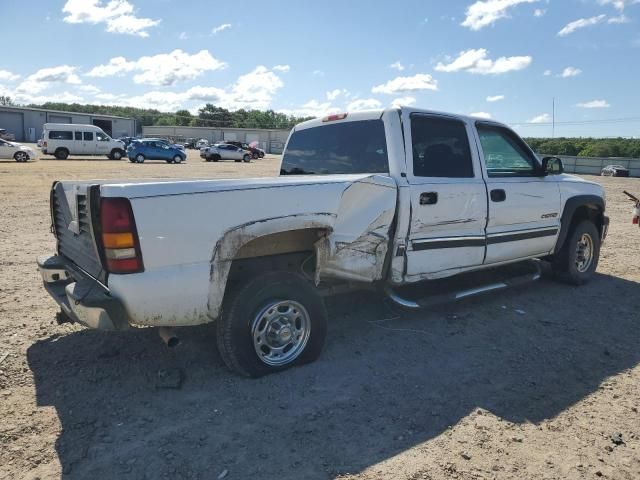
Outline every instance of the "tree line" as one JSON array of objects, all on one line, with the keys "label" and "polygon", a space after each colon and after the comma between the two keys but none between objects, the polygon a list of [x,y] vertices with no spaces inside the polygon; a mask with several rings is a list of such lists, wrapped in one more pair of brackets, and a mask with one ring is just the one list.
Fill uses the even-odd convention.
[{"label": "tree line", "polygon": [[68,111],[98,115],[111,115],[127,117],[136,119],[140,126],[174,126],[219,127],[242,128],[259,128],[290,129],[296,124],[309,119],[313,117],[299,117],[269,110],[263,111],[254,109],[250,110],[242,109],[231,111],[209,103],[200,108],[196,116],[186,109],[176,111],[175,113],[165,112],[155,109],[147,109],[124,106],[115,106],[54,102],[48,102],[41,104],[31,104],[27,107],[42,108],[60,111]]},{"label": "tree line", "polygon": [[640,139],[624,138],[606,138],[602,139],[594,138],[526,138],[525,140],[536,153],[543,155],[562,155],[588,157],[611,157],[640,158]]}]

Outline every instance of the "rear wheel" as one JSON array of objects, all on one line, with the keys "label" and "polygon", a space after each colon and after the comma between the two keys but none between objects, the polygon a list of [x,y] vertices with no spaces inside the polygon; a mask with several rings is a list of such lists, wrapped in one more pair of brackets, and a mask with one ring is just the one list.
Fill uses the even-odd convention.
[{"label": "rear wheel", "polygon": [[251,279],[234,291],[228,292],[223,305],[223,312],[217,323],[217,341],[219,350],[224,361],[229,368],[244,376],[257,377],[283,370],[293,366],[311,362],[317,359],[323,347],[327,328],[327,313],[322,299],[315,288],[302,275],[291,272],[271,272]]},{"label": "rear wheel", "polygon": [[21,151],[14,153],[14,159],[19,163],[27,162],[29,159],[29,157],[27,153]]},{"label": "rear wheel", "polygon": [[145,156],[142,154],[137,154],[135,158],[136,163],[144,163],[145,159]]},{"label": "rear wheel", "polygon": [[581,285],[587,283],[594,275],[599,261],[600,245],[600,238],[598,230],[592,221],[584,220],[577,224],[569,234],[565,242],[560,251],[553,260],[552,266],[554,271],[560,279],[569,283],[576,285]]},{"label": "rear wheel", "polygon": [[57,159],[62,160],[63,160],[67,159],[69,155],[69,151],[67,149],[61,148],[57,150],[56,151],[54,155]]}]

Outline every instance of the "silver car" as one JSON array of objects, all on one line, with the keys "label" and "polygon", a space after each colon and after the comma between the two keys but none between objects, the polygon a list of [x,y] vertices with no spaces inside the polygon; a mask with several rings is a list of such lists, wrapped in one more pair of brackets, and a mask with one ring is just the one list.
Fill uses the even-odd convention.
[{"label": "silver car", "polygon": [[251,153],[237,146],[223,143],[219,143],[208,147],[200,148],[200,156],[206,160],[204,161],[211,161],[216,162],[220,160],[234,160],[237,162],[243,161],[247,163],[251,161]]}]

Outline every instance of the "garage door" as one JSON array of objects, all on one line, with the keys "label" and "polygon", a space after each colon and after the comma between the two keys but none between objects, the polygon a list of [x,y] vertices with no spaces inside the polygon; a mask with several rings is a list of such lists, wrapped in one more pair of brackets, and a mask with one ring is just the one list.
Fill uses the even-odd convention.
[{"label": "garage door", "polygon": [[3,128],[7,130],[7,133],[15,135],[15,141],[24,141],[23,113],[19,112],[0,112],[0,128]]},{"label": "garage door", "polygon": [[68,116],[56,115],[49,114],[48,118],[48,122],[51,123],[57,123],[70,124],[72,123],[72,119]]}]

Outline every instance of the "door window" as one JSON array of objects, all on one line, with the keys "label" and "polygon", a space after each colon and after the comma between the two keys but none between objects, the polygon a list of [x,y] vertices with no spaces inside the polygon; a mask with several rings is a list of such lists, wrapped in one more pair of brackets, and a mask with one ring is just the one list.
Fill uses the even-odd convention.
[{"label": "door window", "polygon": [[525,176],[535,176],[538,164],[536,160],[526,147],[523,141],[507,129],[491,125],[478,124],[477,128],[487,170],[488,177]]},{"label": "door window", "polygon": [[412,148],[413,152],[413,176],[424,177],[470,178],[474,176],[471,154],[465,124],[457,120],[419,115],[413,115],[411,119]]},{"label": "door window", "polygon": [[85,132],[83,133],[84,139],[84,141],[93,141],[94,135],[93,137],[93,132]]},{"label": "door window", "polygon": [[82,132],[75,131],[75,140],[78,141],[82,141]]}]

